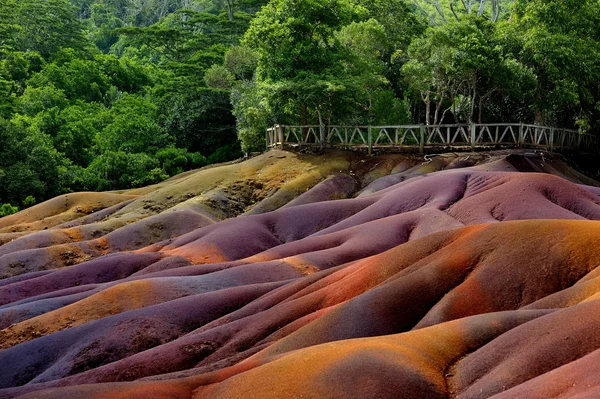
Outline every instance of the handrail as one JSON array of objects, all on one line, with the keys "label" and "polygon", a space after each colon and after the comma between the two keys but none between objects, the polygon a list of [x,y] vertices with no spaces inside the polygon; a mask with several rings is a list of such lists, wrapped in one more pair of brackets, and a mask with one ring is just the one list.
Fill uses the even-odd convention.
[{"label": "handrail", "polygon": [[486,124],[464,124],[422,125],[415,124],[370,126],[362,125],[275,125],[266,131],[267,149],[288,145],[299,146],[321,146],[345,148],[356,147],[367,147],[370,155],[374,148],[392,147],[396,149],[418,149],[422,153],[426,147],[470,147],[472,151],[479,147],[506,146],[543,148],[551,151],[574,150],[597,151],[599,142],[597,136],[576,130],[524,123],[490,123]]}]

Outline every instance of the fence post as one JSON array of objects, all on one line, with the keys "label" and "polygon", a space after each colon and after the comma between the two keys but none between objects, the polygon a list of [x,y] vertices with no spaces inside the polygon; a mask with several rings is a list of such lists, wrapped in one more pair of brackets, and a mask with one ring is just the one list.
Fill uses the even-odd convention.
[{"label": "fence post", "polygon": [[275,143],[275,148],[278,141],[279,141],[280,145],[280,147],[282,150],[284,145],[283,140],[284,142],[283,135],[283,128],[279,125],[277,125],[277,127],[275,131],[275,138],[276,136]]},{"label": "fence post", "polygon": [[319,137],[320,143],[320,151],[323,152],[325,143],[325,125],[321,124],[320,125],[320,139]]},{"label": "fence post", "polygon": [[268,151],[270,146],[269,131],[271,129],[267,128],[266,131],[266,151]]},{"label": "fence post", "polygon": [[519,134],[518,145],[521,147],[524,139],[524,133],[523,124],[524,123],[520,122],[519,129]]},{"label": "fence post", "polygon": [[475,123],[471,123],[471,133],[471,147],[473,153],[475,151],[476,133],[476,125]]},{"label": "fence post", "polygon": [[368,155],[371,156],[372,154],[372,128],[369,124],[368,129]]},{"label": "fence post", "polygon": [[419,148],[420,153],[424,153],[425,135],[425,126],[422,124],[420,124],[420,141],[419,146],[420,144],[420,150]]},{"label": "fence post", "polygon": [[550,152],[553,152],[554,140],[554,136],[555,128],[553,127],[551,127],[550,132],[549,142]]}]

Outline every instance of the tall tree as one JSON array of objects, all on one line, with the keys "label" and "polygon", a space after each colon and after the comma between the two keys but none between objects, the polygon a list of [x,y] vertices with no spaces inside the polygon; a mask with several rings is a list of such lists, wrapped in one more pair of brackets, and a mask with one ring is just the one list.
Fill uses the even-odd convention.
[{"label": "tall tree", "polygon": [[[306,108],[311,107],[318,117],[320,124],[330,115],[336,97],[345,91],[342,77],[344,73],[341,59],[345,57],[346,52],[334,33],[366,11],[347,0],[309,0],[300,2],[291,0],[274,0],[265,7],[252,22],[244,37],[244,43],[258,54],[257,81],[261,84],[271,85],[273,95],[270,98],[274,110],[279,109],[279,115],[299,113],[306,119]],[[295,111],[289,107],[295,103]]]},{"label": "tall tree", "polygon": [[60,48],[72,48],[83,52],[88,44],[85,39],[83,27],[80,22],[76,19],[74,9],[67,0],[5,0],[0,3],[0,26],[6,26],[0,32],[4,36],[0,39],[11,48],[22,51],[34,51],[40,53],[44,58],[48,58]]},{"label": "tall tree", "polygon": [[549,0],[534,0],[517,4],[512,23],[506,27],[506,36],[512,37],[513,51],[528,65],[534,69],[538,79],[538,84],[534,106],[537,122],[558,123],[564,125],[571,125],[575,122],[586,129],[600,127],[600,32],[598,28],[600,21],[600,3],[596,0],[567,1]]},{"label": "tall tree", "polygon": [[487,101],[494,93],[502,91],[514,95],[525,96],[534,87],[535,77],[531,71],[504,51],[496,32],[497,26],[489,21],[477,16],[471,16],[460,21],[429,28],[424,37],[414,40],[409,49],[410,60],[405,64],[402,70],[411,88],[420,95],[425,105],[425,123],[434,125],[440,123],[449,110],[457,120],[462,118],[466,122],[482,122],[483,108]]}]

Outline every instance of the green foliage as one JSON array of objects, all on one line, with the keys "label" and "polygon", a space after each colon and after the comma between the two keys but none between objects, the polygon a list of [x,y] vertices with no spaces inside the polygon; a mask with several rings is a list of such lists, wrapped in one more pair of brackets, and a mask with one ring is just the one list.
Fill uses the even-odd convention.
[{"label": "green foliage", "polygon": [[514,16],[514,21],[506,27],[506,35],[512,38],[511,42],[514,46],[511,50],[536,72],[538,84],[534,106],[539,122],[547,121],[551,123],[572,124],[577,120],[586,120],[585,124],[597,128],[600,120],[598,105],[600,98],[600,33],[597,28],[600,18],[600,3],[596,0],[587,0],[575,2],[549,1],[536,0],[517,5]]},{"label": "green foliage", "polygon": [[32,117],[43,112],[47,112],[51,110],[59,110],[65,108],[69,102],[63,90],[57,89],[54,85],[50,84],[42,87],[27,86],[24,93],[18,100],[19,111],[23,114]]},{"label": "green foliage", "polygon": [[154,157],[160,162],[161,167],[169,176],[173,176],[186,170],[198,168],[205,166],[208,162],[206,158],[199,153],[189,153],[184,149],[171,147],[159,150]]},{"label": "green foliage", "polygon": [[534,0],[512,4],[512,0],[438,0],[271,0],[1,0],[0,5],[0,202],[28,206],[58,194],[76,190],[104,190],[141,186],[205,164],[232,160],[247,152],[265,149],[265,129],[275,124],[382,124],[459,122],[532,121],[579,127],[594,132],[600,127],[600,5],[597,0],[563,2],[556,0]]},{"label": "green foliage", "polygon": [[224,59],[224,66],[233,74],[236,79],[245,80],[250,80],[253,76],[257,66],[258,56],[253,50],[242,46],[232,46],[226,53]]},{"label": "green foliage", "polygon": [[214,89],[228,90],[232,88],[235,82],[235,76],[230,70],[223,66],[215,64],[205,72],[204,78],[207,87]]},{"label": "green foliage", "polygon": [[258,53],[258,71],[261,78],[273,81],[287,79],[303,78],[308,74],[325,76],[339,72],[337,60],[341,57],[342,50],[334,35],[336,31],[357,17],[362,10],[346,0],[308,0],[304,1],[280,0],[273,0],[262,10],[252,22],[244,37],[244,43]]},{"label": "green foliage", "polygon": [[253,81],[248,82],[244,82],[235,87],[231,94],[231,100],[233,104],[233,113],[236,117],[238,134],[243,152],[261,151],[266,147],[265,137],[265,131],[274,122],[272,118],[270,109],[266,99],[267,95],[264,85],[260,85]]},{"label": "green foliage", "polygon": [[34,197],[30,195],[23,200],[23,206],[24,208],[28,208],[36,204],[36,201]]},{"label": "green foliage", "polygon": [[115,30],[124,26],[124,24],[122,20],[115,15],[116,7],[103,3],[91,4],[90,10],[89,21],[88,23],[90,27],[88,37],[98,48],[101,52],[108,53],[112,45],[113,45],[118,41],[119,37]]},{"label": "green foliage", "polygon": [[144,153],[130,154],[120,151],[107,151],[94,159],[90,165],[83,173],[83,179],[86,183],[88,189],[97,190],[103,190],[120,189],[132,187],[140,187],[159,182],[169,176],[160,168],[159,161],[152,157]]},{"label": "green foliage", "polygon": [[250,50],[235,46],[230,52],[227,64],[231,70],[219,67],[226,79],[217,91],[205,86],[206,71],[212,65],[221,65],[229,48],[238,41],[249,25],[252,13],[258,11],[265,1],[153,0],[134,2],[123,0],[5,0],[0,3],[0,165],[0,201],[29,205],[58,194],[75,190],[92,190],[124,188],[153,183],[180,172],[206,165],[210,154],[212,162],[220,162],[240,156],[229,92],[236,79],[251,79],[257,59]]},{"label": "green foliage", "polygon": [[128,153],[140,153],[145,152],[154,153],[161,147],[168,145],[171,141],[169,136],[161,132],[159,126],[156,122],[157,106],[147,99],[133,94],[126,94],[113,104],[111,111],[111,121],[96,137],[96,144],[102,152],[113,151],[113,152],[122,151]]},{"label": "green foliage", "polygon": [[101,101],[104,93],[110,88],[108,76],[102,71],[101,67],[97,62],[90,60],[78,59],[74,59],[62,64],[52,63],[48,64],[38,73],[31,78],[28,83],[30,87],[37,88],[51,86],[64,92],[66,97],[73,100],[79,99],[84,101],[91,102]]},{"label": "green foliage", "polygon": [[0,3],[0,24],[7,27],[0,31],[0,42],[16,50],[25,52],[32,51],[37,52],[47,59],[60,48],[69,48],[78,49],[80,53],[84,53],[87,46],[82,25],[76,18],[73,9],[67,0],[5,0]]},{"label": "green foliage", "polygon": [[11,123],[0,119],[0,192],[2,201],[20,204],[29,194],[39,198],[47,198],[61,193],[64,187],[63,174],[69,162],[53,147],[51,138],[33,129],[28,129],[26,121],[18,119]]},{"label": "green foliage", "polygon": [[91,103],[79,102],[74,105],[65,108],[60,112],[57,132],[53,138],[55,148],[62,153],[76,165],[84,167],[88,165],[92,160],[95,154],[94,144],[97,136],[109,123],[112,118],[111,112],[102,105],[97,103]]},{"label": "green foliage", "polygon": [[409,124],[412,122],[410,112],[410,104],[405,100],[398,99],[391,89],[377,89],[372,96],[372,107],[370,111],[370,123],[374,125],[386,125]]},{"label": "green foliage", "polygon": [[4,203],[0,208],[0,217],[2,217],[14,214],[18,212],[19,208],[15,206],[13,206],[9,203]]},{"label": "green foliage", "polygon": [[240,158],[242,155],[239,145],[229,145],[227,146],[221,147],[218,149],[208,157],[208,163],[212,164],[213,163],[220,163],[228,161],[233,159]]},{"label": "green foliage", "polygon": [[[346,87],[353,84],[347,62],[349,51],[342,44],[336,34],[344,26],[366,14],[366,9],[345,0],[308,1],[298,2],[290,0],[275,0],[265,6],[252,22],[242,42],[258,54],[256,82],[255,88],[266,97],[267,105],[260,107],[269,109],[275,121],[279,123],[300,121],[303,125],[307,123],[309,117],[316,116],[321,123],[332,118],[334,110],[340,102],[345,102],[345,94],[350,92]],[[247,111],[240,107],[235,114],[242,123],[239,130],[243,148],[252,148],[258,144],[257,130],[261,123],[251,126],[247,125],[249,121],[259,122],[255,108]],[[239,105],[244,99],[254,97],[252,92],[247,96],[243,96],[243,89],[233,103]],[[243,116],[244,112],[251,112],[255,115]],[[252,138],[248,144],[243,141]],[[245,87],[253,90],[252,86]]]},{"label": "green foliage", "polygon": [[[374,121],[395,119],[394,124],[406,120],[407,103],[395,97],[388,76],[394,78],[392,55],[407,46],[411,38],[423,30],[423,26],[403,2],[388,3],[374,0],[355,3],[341,0],[296,2],[289,0],[280,0],[272,2],[259,13],[244,36],[243,42],[258,54],[255,82],[239,85],[231,94],[238,125],[238,133],[244,150],[257,149],[264,145],[264,128],[275,123],[311,124],[340,123],[370,123]],[[382,24],[378,18],[387,23],[405,22],[402,29]]]},{"label": "green foliage", "polygon": [[158,104],[161,111],[159,118],[160,123],[165,131],[175,140],[176,147],[185,148],[192,152],[201,152],[206,157],[220,147],[232,144],[236,142],[235,120],[231,112],[232,106],[227,91],[205,89],[171,92],[164,95]]},{"label": "green foliage", "polygon": [[485,18],[494,22],[504,20],[508,18],[514,2],[513,0],[493,0],[489,1],[483,0],[461,0],[460,2],[456,0],[438,0],[434,1],[426,0],[413,0],[412,2],[418,14],[426,18],[433,25],[439,25],[445,23],[458,22],[462,20],[465,16],[474,15]]},{"label": "green foliage", "polygon": [[[439,124],[447,111],[452,111],[456,120],[472,122],[476,111],[478,111],[478,122],[481,122],[485,103],[493,93],[503,91],[520,96],[528,96],[535,86],[535,77],[530,70],[504,51],[496,31],[497,25],[479,17],[465,17],[462,21],[450,23],[430,28],[423,37],[413,41],[408,51],[410,60],[401,68],[406,80],[414,92],[420,93],[426,108],[425,119],[426,124]],[[465,109],[464,113],[459,113],[459,109]]]}]

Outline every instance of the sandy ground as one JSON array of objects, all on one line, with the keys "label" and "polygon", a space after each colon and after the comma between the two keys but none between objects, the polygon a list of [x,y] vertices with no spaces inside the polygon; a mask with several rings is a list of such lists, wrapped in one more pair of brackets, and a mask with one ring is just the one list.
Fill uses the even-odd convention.
[{"label": "sandy ground", "polygon": [[600,191],[596,182],[570,168],[559,155],[521,151],[443,154],[431,156],[390,154],[368,157],[358,153],[336,151],[318,155],[273,151],[248,160],[190,171],[153,186],[112,193],[73,193],[56,198],[0,220],[0,398],[361,398],[596,397],[600,388],[597,358],[600,352]]}]

